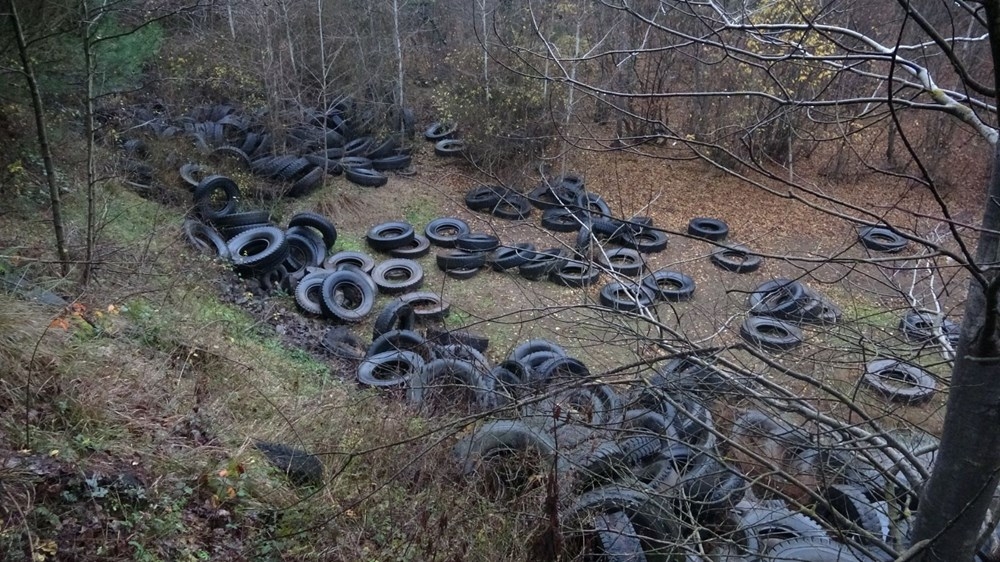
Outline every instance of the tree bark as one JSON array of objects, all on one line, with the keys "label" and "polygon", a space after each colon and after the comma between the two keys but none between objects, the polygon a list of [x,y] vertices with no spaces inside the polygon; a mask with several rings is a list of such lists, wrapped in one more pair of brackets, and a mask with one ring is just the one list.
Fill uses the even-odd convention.
[{"label": "tree bark", "polygon": [[96,173],[95,150],[94,101],[93,73],[92,32],[92,23],[88,0],[81,0],[83,53],[85,66],[85,92],[84,109],[86,144],[86,188],[87,204],[86,227],[86,245],[85,260],[81,272],[81,284],[85,286],[89,283],[93,272],[96,241],[96,214],[95,195]]},{"label": "tree bark", "polygon": [[48,187],[57,253],[62,276],[66,276],[69,271],[69,260],[65,239],[60,192],[56,182],[55,169],[47,133],[44,106],[31,60],[29,56],[27,44],[14,0],[7,0],[10,20],[22,68],[29,90],[32,102],[39,145]]}]

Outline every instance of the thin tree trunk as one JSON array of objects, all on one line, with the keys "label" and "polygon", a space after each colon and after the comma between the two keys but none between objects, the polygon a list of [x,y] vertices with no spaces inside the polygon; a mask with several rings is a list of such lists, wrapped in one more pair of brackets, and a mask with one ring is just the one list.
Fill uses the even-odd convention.
[{"label": "thin tree trunk", "polygon": [[56,249],[61,268],[61,275],[66,276],[69,271],[69,256],[66,248],[60,192],[56,181],[54,164],[48,139],[45,119],[44,106],[31,60],[29,56],[27,44],[14,0],[6,0],[9,7],[9,15],[23,71],[31,96],[39,145],[49,191],[53,225],[56,244]]},{"label": "thin tree trunk", "polygon": [[393,7],[394,45],[395,46],[397,61],[397,84],[396,101],[400,117],[400,132],[405,134],[405,120],[402,116],[402,112],[404,105],[404,74],[403,57],[399,21],[399,11],[400,9],[399,0],[393,0]]},{"label": "thin tree trunk", "polygon": [[81,273],[81,285],[87,285],[92,277],[96,242],[96,230],[95,189],[96,179],[95,146],[93,66],[93,58],[91,38],[91,31],[92,25],[88,0],[81,0],[83,35],[83,48],[85,67],[85,110],[86,160],[86,188],[87,204],[86,227],[86,247],[85,260]]}]

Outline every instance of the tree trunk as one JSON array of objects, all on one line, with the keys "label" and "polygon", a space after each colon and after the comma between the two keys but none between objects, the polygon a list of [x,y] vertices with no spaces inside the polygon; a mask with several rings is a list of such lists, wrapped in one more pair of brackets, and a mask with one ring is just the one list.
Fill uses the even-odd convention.
[{"label": "tree trunk", "polygon": [[9,15],[23,71],[31,96],[40,150],[47,182],[49,193],[57,253],[62,275],[67,276],[69,269],[69,259],[66,247],[62,214],[62,208],[60,194],[55,175],[55,169],[48,139],[45,118],[44,107],[23,31],[14,0],[6,0],[9,7]]},{"label": "tree trunk", "polygon": [[96,229],[95,188],[96,180],[94,107],[93,70],[93,61],[90,13],[88,0],[81,0],[82,22],[82,35],[85,70],[85,105],[84,109],[86,144],[86,188],[87,204],[86,227],[86,245],[85,260],[81,273],[81,285],[87,285],[92,277],[96,242]]}]

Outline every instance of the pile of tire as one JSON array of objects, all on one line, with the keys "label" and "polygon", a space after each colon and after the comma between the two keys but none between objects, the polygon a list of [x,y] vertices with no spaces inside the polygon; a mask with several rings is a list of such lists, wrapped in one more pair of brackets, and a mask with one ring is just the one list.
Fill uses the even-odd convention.
[{"label": "pile of tire", "polygon": [[428,141],[434,143],[434,151],[437,156],[444,157],[456,157],[464,155],[466,147],[464,141],[458,138],[458,125],[454,123],[442,121],[436,121],[427,127],[424,133],[424,138]]},{"label": "pile of tire", "polygon": [[[507,417],[483,421],[460,437],[452,452],[459,469],[491,497],[508,498],[552,477],[558,478],[560,525],[568,558],[627,560],[778,560],[857,561],[880,560],[877,543],[898,547],[906,543],[907,516],[921,484],[907,479],[903,470],[881,455],[870,459],[841,446],[821,443],[812,434],[792,424],[757,411],[744,411],[724,428],[713,423],[708,395],[662,384],[676,377],[656,372],[649,383],[609,385],[590,375],[586,366],[552,342],[534,339],[516,347],[507,359],[483,374]],[[761,475],[775,472],[771,460],[791,479],[769,482]],[[931,466],[933,454],[920,457],[924,472]],[[887,478],[891,478],[899,495],[888,496]],[[912,453],[926,442],[902,444]],[[784,499],[762,499],[761,489]]]},{"label": "pile of tire", "polygon": [[911,309],[904,314],[899,323],[899,330],[907,341],[919,345],[924,345],[932,343],[941,343],[942,336],[952,348],[957,346],[960,334],[960,325],[949,319],[943,314],[930,310],[919,310]]},{"label": "pile of tire", "polygon": [[798,280],[774,278],[759,285],[749,293],[747,301],[748,315],[741,326],[740,332],[743,339],[761,348],[776,351],[782,351],[795,348],[803,342],[803,333],[798,324],[833,324],[841,320],[842,310],[827,297]]}]

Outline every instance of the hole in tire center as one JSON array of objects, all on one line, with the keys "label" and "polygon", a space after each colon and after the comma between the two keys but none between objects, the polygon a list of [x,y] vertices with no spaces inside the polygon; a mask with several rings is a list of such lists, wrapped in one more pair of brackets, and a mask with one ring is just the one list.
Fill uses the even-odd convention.
[{"label": "hole in tire center", "polygon": [[405,233],[403,229],[396,227],[386,228],[379,231],[377,233],[378,236],[383,238],[392,237],[398,237]]},{"label": "hole in tire center", "polygon": [[745,262],[751,257],[747,253],[735,250],[727,250],[722,253],[722,256],[727,259],[734,262]]},{"label": "hole in tire center", "polygon": [[679,290],[683,288],[683,284],[676,280],[672,279],[658,279],[656,283],[658,287],[662,290]]},{"label": "hole in tire center", "polygon": [[896,238],[888,234],[880,233],[875,233],[869,234],[869,238],[877,242],[892,243],[896,242]]},{"label": "hole in tire center", "polygon": [[240,256],[249,256],[261,254],[267,250],[270,246],[270,242],[265,239],[255,239],[244,245],[240,250]]},{"label": "hole in tire center", "polygon": [[893,368],[889,368],[876,373],[881,378],[887,379],[891,381],[911,385],[917,385],[918,381],[912,373],[899,369]]},{"label": "hole in tire center", "polygon": [[348,284],[339,284],[334,289],[333,301],[339,306],[352,310],[360,307],[364,302],[364,295],[360,288],[356,286]]},{"label": "hole in tire center", "polygon": [[760,324],[756,326],[756,331],[769,336],[784,337],[790,336],[790,332],[780,326],[769,324]]},{"label": "hole in tire center", "polygon": [[388,281],[402,282],[408,280],[412,277],[411,272],[408,268],[400,267],[386,269],[388,270],[384,273],[384,278]]}]

